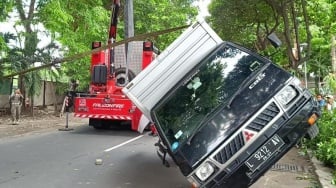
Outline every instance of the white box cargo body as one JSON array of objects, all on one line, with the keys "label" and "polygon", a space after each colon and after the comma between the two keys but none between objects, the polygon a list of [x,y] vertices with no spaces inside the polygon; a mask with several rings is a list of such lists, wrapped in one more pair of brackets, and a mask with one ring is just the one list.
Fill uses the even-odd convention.
[{"label": "white box cargo body", "polygon": [[166,93],[192,69],[210,52],[213,50],[223,42],[221,38],[215,33],[205,21],[198,21],[187,29],[146,68],[139,74],[122,90],[125,95],[127,95],[149,120],[151,120],[150,113],[152,109],[161,99]]}]

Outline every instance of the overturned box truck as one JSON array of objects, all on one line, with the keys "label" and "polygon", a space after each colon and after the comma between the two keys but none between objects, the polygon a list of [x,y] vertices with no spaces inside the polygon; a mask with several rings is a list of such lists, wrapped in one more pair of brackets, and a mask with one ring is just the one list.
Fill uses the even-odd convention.
[{"label": "overturned box truck", "polygon": [[[194,187],[205,187],[209,188],[218,187],[241,188],[250,186],[303,137],[307,134],[309,129],[316,129],[315,122],[318,118],[320,113],[315,100],[311,93],[301,86],[300,80],[267,59],[245,48],[233,43],[224,41],[203,21],[198,21],[188,29],[164,51],[145,69],[123,88],[123,93],[127,95],[151,122],[155,124],[159,135],[158,154],[167,166],[166,154],[170,155],[173,160]],[[318,130],[310,134],[317,135]]]}]

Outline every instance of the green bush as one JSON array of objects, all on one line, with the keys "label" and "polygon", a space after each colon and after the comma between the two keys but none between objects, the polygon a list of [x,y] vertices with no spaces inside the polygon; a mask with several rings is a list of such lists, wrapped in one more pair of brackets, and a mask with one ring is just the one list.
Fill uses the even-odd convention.
[{"label": "green bush", "polygon": [[[318,122],[318,126],[320,131],[318,136],[312,140],[305,140],[305,144],[308,149],[312,150],[317,159],[324,163],[327,166],[332,168],[335,169],[336,165],[336,110],[332,111],[334,112],[323,111],[322,115],[319,120]],[[334,184],[336,181],[336,172],[334,169],[333,177],[334,178],[332,182]]]}]

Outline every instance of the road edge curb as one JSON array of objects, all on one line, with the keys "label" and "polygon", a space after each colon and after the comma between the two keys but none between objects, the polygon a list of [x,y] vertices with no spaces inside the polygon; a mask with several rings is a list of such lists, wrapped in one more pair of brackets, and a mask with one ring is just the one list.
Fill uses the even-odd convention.
[{"label": "road edge curb", "polygon": [[335,188],[336,186],[331,184],[333,178],[332,177],[332,169],[325,167],[325,165],[314,156],[312,151],[310,150],[307,151],[308,155],[313,165],[315,170],[315,174],[317,175],[318,179],[319,182],[322,187],[323,188]]}]

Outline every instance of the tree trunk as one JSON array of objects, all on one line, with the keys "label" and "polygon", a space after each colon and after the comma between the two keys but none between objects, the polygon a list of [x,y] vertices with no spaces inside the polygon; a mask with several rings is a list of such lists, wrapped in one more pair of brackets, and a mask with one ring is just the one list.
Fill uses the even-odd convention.
[{"label": "tree trunk", "polygon": [[331,61],[333,74],[336,74],[336,40],[334,34],[332,37],[331,55]]}]

